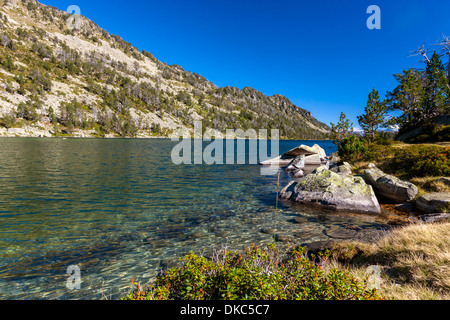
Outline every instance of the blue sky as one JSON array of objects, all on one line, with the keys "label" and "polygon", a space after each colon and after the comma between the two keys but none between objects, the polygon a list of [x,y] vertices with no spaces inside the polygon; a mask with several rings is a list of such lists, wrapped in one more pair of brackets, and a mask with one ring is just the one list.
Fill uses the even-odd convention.
[{"label": "blue sky", "polygon": [[[411,67],[422,67],[419,57],[408,57],[409,53],[425,42],[431,46],[439,41],[443,34],[450,35],[450,0],[419,1],[415,0],[312,0],[308,1],[300,0],[158,0],[101,1],[83,0],[41,0],[41,2],[65,10],[71,5],[79,5],[82,14],[94,21],[109,32],[120,36],[140,49],[150,51],[162,62],[180,65],[187,70],[198,73],[219,86],[252,87],[268,95],[283,94],[297,105],[311,111],[316,118],[325,123],[337,122],[342,110],[357,125],[356,115],[363,114],[369,92],[375,87],[382,97],[397,85],[392,75]],[[366,11],[371,4],[381,8],[381,30],[369,30],[365,24],[370,15]]]}]

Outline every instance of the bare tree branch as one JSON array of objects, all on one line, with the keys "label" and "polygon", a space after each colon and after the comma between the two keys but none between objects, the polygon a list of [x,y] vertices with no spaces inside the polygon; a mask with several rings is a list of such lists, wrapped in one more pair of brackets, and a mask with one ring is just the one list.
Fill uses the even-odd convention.
[{"label": "bare tree branch", "polygon": [[438,46],[442,47],[441,54],[441,56],[448,56],[449,59],[446,65],[447,67],[447,75],[448,81],[449,83],[447,85],[450,89],[450,37],[443,35],[443,38],[441,42],[437,44],[439,45]]},{"label": "bare tree branch", "polygon": [[442,47],[442,55],[448,55],[450,51],[450,37],[443,35],[443,37],[442,41],[437,44],[437,45]]},{"label": "bare tree branch", "polygon": [[419,56],[419,55],[423,57],[425,59],[422,61],[427,63],[427,64],[431,63],[431,61],[428,57],[428,49],[425,49],[425,44],[422,44],[418,49],[412,52],[411,53],[409,56]]}]

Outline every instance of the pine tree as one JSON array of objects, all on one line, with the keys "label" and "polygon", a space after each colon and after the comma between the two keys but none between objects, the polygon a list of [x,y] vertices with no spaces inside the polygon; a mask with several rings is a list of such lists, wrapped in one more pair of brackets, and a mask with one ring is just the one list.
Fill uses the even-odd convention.
[{"label": "pine tree", "polygon": [[402,111],[401,115],[390,120],[391,125],[397,124],[404,128],[415,126],[418,120],[421,107],[425,98],[425,82],[423,72],[414,69],[410,69],[401,74],[394,75],[399,84],[392,92],[388,92],[386,101],[389,111]]},{"label": "pine tree", "polygon": [[427,123],[435,117],[443,113],[448,103],[449,97],[448,80],[446,76],[446,72],[443,64],[438,54],[435,51],[427,66],[425,72],[426,87],[425,88],[425,97],[423,105],[421,109],[421,122]]},{"label": "pine tree", "polygon": [[378,91],[374,88],[370,94],[368,100],[367,104],[365,108],[365,114],[361,116],[358,116],[358,122],[365,134],[370,140],[374,141],[379,128],[384,126],[385,122],[385,115],[387,111],[387,107],[385,101],[381,102]]},{"label": "pine tree", "polygon": [[343,112],[341,112],[340,118],[339,122],[335,125],[334,123],[331,123],[331,133],[332,139],[335,144],[339,144],[340,142],[341,141],[353,134],[353,125]]}]

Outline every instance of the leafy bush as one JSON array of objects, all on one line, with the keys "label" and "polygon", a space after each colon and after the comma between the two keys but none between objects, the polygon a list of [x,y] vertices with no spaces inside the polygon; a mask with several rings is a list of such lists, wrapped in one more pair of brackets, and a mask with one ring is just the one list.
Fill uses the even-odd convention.
[{"label": "leafy bush", "polygon": [[387,132],[378,132],[373,143],[365,138],[365,137],[354,134],[340,141],[338,145],[338,154],[342,160],[353,162],[356,161],[374,161],[378,159],[389,157],[392,153],[393,135]]},{"label": "leafy bush", "polygon": [[438,176],[450,176],[450,169],[449,165],[450,161],[450,147],[446,147],[427,145],[422,145],[420,146],[411,146],[409,147],[396,149],[394,156],[390,161],[393,168],[406,174],[411,177]]},{"label": "leafy bush", "polygon": [[365,139],[354,134],[350,136],[341,140],[338,146],[338,153],[340,157],[344,160],[352,160],[354,161],[361,160],[364,155],[368,150],[367,143]]},{"label": "leafy bush", "polygon": [[376,161],[382,159],[387,160],[391,157],[392,157],[395,149],[389,144],[385,144],[377,142],[373,143],[369,143],[367,146],[367,151],[361,155],[361,160],[366,161]]},{"label": "leafy bush", "polygon": [[[294,249],[289,258],[283,260],[274,245],[269,245],[267,250],[263,250],[255,246],[248,249],[245,255],[223,251],[216,255],[214,260],[209,260],[192,252],[183,259],[183,263],[181,267],[171,269],[158,276],[156,283],[144,288],[133,282],[134,289],[123,300],[271,300],[342,300],[365,299],[380,299],[376,291],[368,289],[366,281],[359,281],[347,273],[336,269],[326,271],[308,259],[304,248]],[[328,255],[322,255],[322,259],[326,259]]]}]

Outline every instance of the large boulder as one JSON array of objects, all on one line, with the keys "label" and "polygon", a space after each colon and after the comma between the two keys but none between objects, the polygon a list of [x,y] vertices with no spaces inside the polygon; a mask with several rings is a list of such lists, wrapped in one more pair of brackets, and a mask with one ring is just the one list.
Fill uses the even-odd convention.
[{"label": "large boulder", "polygon": [[323,208],[338,211],[343,211],[381,214],[380,206],[371,186],[365,183],[365,181],[360,177],[339,175],[328,170],[321,170],[318,172],[312,173],[297,181],[293,181],[280,192],[280,198],[287,199],[303,204],[319,206]]},{"label": "large boulder", "polygon": [[364,177],[368,183],[372,185],[374,189],[376,194],[380,196],[398,203],[410,202],[417,196],[418,192],[418,188],[413,184],[409,182],[401,180],[394,176],[386,174],[374,165],[370,164],[368,169],[364,171]]},{"label": "large boulder", "polygon": [[422,196],[417,199],[415,203],[416,207],[421,211],[425,213],[435,213],[450,212],[450,193],[446,192],[437,192],[433,193],[429,193]]},{"label": "large boulder", "polygon": [[326,153],[324,149],[316,144],[312,147],[302,145],[293,149],[278,157],[264,161],[260,162],[260,165],[267,166],[278,166],[282,167],[290,165],[292,161],[293,161],[299,157],[304,156],[304,165],[319,165],[326,161]]},{"label": "large boulder", "polygon": [[319,146],[319,145],[315,144],[313,147],[305,146],[307,145],[302,145],[291,150],[285,153],[284,155],[288,157],[295,157],[303,155],[306,156],[314,155],[318,155],[322,158],[326,158],[326,153],[324,149]]},{"label": "large boulder", "polygon": [[324,158],[320,158],[322,157],[318,154],[314,154],[314,155],[305,156],[305,161],[304,159],[305,165],[321,165],[323,161]]}]

